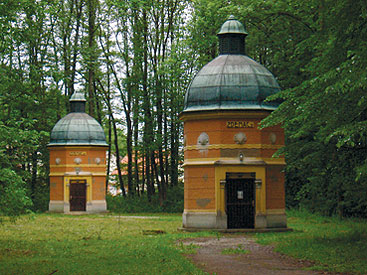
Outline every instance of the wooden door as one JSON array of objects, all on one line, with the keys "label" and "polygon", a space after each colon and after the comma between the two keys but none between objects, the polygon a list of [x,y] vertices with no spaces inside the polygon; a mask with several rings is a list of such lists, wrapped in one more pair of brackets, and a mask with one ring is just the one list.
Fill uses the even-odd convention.
[{"label": "wooden door", "polygon": [[254,178],[242,178],[228,179],[227,177],[226,184],[226,199],[227,221],[227,225],[228,229],[235,228],[254,228],[255,197],[255,193]]},{"label": "wooden door", "polygon": [[86,211],[86,180],[70,180],[70,193],[69,197],[70,207],[70,211]]}]

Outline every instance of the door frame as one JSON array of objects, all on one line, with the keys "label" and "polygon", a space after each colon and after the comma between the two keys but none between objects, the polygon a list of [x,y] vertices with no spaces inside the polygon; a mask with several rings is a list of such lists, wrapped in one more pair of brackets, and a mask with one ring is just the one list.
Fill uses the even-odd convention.
[{"label": "door frame", "polygon": [[215,185],[216,209],[217,215],[225,215],[226,206],[225,197],[225,181],[227,173],[255,173],[256,177],[255,181],[260,180],[261,184],[256,186],[255,207],[256,215],[266,215],[266,179],[265,166],[258,166],[232,165],[230,166],[217,166],[215,169]]},{"label": "door frame", "polygon": [[243,183],[246,184],[251,184],[252,186],[252,192],[251,199],[250,203],[252,207],[252,220],[251,225],[247,227],[242,227],[245,228],[255,228],[256,210],[256,187],[255,183],[256,179],[256,173],[252,172],[228,172],[227,171],[226,176],[225,195],[225,205],[227,220],[227,227],[228,229],[229,220],[228,209],[227,194],[228,188],[230,184],[229,181],[232,180],[251,180],[251,183]]},{"label": "door frame", "polygon": [[[70,211],[86,211],[87,199],[87,181],[83,179],[70,179],[69,182],[69,197]],[[76,186],[74,185],[82,185],[84,193],[83,198],[83,210],[71,210],[72,206],[76,207],[75,203],[73,206],[72,203],[71,192],[72,186]]]},{"label": "door frame", "polygon": [[92,200],[92,176],[75,176],[71,175],[73,176],[64,176],[64,212],[70,212],[70,204],[69,200],[70,196],[70,180],[86,180],[86,211],[88,211],[88,204],[90,204]]}]

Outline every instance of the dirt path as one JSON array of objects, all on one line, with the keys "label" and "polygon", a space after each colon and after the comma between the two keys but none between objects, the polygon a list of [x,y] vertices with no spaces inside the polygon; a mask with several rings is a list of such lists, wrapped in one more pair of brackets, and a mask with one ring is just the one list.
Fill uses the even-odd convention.
[{"label": "dirt path", "polygon": [[[273,247],[260,245],[254,242],[250,237],[240,236],[226,236],[219,239],[215,238],[207,238],[187,239],[183,241],[184,246],[192,244],[199,246],[196,254],[188,255],[192,262],[201,269],[210,274],[225,275],[252,274],[266,275],[271,274],[280,274],[284,275],[291,274],[337,274],[328,272],[304,270],[304,269],[313,265],[311,262],[297,260],[273,251]],[[245,254],[223,255],[222,252],[225,249],[237,249],[239,248],[249,250],[249,253]]]}]

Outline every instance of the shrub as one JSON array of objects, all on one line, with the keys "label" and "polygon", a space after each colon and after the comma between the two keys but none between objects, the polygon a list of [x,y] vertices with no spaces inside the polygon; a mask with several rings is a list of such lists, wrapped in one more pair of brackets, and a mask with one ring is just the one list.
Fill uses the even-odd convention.
[{"label": "shrub", "polygon": [[116,196],[106,195],[108,209],[112,212],[123,213],[159,213],[163,212],[168,213],[179,213],[183,212],[184,200],[183,189],[183,185],[179,183],[179,185],[167,188],[167,199],[160,206],[159,198],[157,193],[153,195],[150,203],[145,192],[142,196],[137,196],[129,197],[131,196],[124,197],[120,195]]},{"label": "shrub", "polygon": [[0,216],[8,216],[12,218],[15,218],[20,215],[26,213],[29,207],[32,206],[32,202],[28,196],[23,182],[22,178],[13,171],[9,169],[0,169]]}]

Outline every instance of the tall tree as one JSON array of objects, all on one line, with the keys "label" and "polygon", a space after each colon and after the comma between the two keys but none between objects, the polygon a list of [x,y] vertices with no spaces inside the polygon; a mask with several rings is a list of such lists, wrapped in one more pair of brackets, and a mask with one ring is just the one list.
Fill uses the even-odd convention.
[{"label": "tall tree", "polygon": [[314,31],[305,40],[300,43],[303,49],[307,47],[312,56],[303,68],[309,77],[292,89],[286,90],[278,96],[286,101],[265,122],[265,126],[282,122],[289,137],[284,152],[288,159],[288,173],[293,181],[288,183],[300,203],[312,210],[331,215],[337,212],[340,216],[351,215],[367,216],[366,196],[363,191],[367,185],[366,176],[366,129],[367,110],[365,106],[366,80],[366,70],[367,66],[365,46],[366,28],[366,3],[362,1],[314,1],[313,4],[319,11],[316,16],[311,17],[313,21],[311,27]]}]

